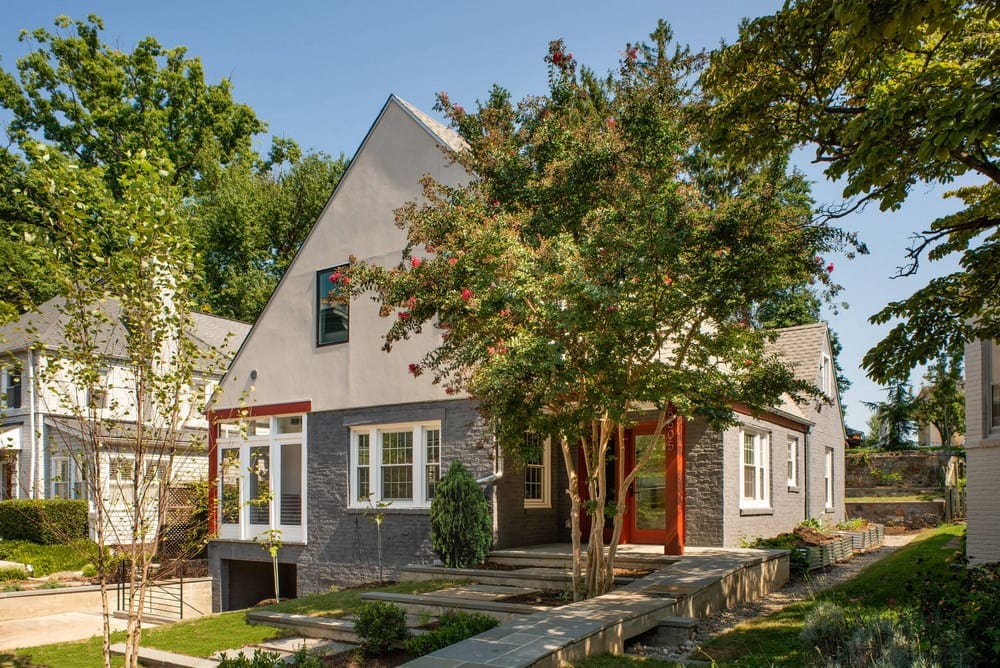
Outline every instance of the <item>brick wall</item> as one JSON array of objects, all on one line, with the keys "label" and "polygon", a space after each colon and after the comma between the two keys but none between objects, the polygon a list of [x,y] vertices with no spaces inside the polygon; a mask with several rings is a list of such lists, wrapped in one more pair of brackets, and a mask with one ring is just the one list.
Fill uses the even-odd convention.
[{"label": "brick wall", "polygon": [[[440,420],[442,427],[442,470],[446,470],[453,459],[460,459],[476,478],[490,474],[494,468],[491,460],[492,442],[485,434],[473,401],[454,400],[313,413],[308,419],[308,540],[298,561],[298,594],[302,595],[325,591],[332,585],[356,584],[378,579],[378,545],[376,527],[370,512],[348,508],[349,485],[348,478],[349,425],[362,423],[383,424],[416,421]],[[429,562],[434,558],[429,542],[429,515],[426,509],[394,509],[390,506],[383,510],[385,517],[381,527],[383,564],[388,578],[408,563]]]},{"label": "brick wall", "polygon": [[724,512],[722,436],[702,421],[689,421],[685,426],[685,457],[686,545],[714,547],[723,545]]},{"label": "brick wall", "polygon": [[558,542],[560,537],[559,512],[559,496],[565,496],[565,483],[559,489],[558,482],[558,468],[564,469],[561,451],[557,443],[549,448],[548,467],[547,471],[549,478],[549,504],[546,508],[532,507],[526,508],[524,502],[524,470],[522,465],[509,459],[504,462],[504,473],[496,487],[497,525],[496,546],[500,548]]}]

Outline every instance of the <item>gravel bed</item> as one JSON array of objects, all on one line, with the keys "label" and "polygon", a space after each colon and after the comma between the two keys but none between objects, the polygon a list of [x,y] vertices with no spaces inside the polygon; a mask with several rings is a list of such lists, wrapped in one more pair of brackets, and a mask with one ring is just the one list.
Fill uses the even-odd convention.
[{"label": "gravel bed", "polygon": [[908,534],[886,535],[880,548],[855,556],[845,563],[837,564],[822,571],[815,571],[804,577],[791,579],[784,587],[755,600],[700,620],[695,635],[695,639],[674,647],[639,644],[632,645],[626,650],[630,653],[672,660],[697,659],[705,657],[698,652],[700,645],[727,632],[743,622],[775,613],[792,604],[809,598],[822,591],[853,578],[868,565],[891,554],[914,539],[920,532],[913,532]]}]

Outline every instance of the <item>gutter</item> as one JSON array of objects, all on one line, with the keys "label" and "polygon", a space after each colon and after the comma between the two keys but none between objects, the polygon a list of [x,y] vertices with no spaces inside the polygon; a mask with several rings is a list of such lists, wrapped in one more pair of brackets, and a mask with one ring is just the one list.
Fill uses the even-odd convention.
[{"label": "gutter", "polygon": [[811,459],[810,454],[810,446],[811,426],[803,436],[803,472],[804,514],[804,519],[808,519],[812,517],[811,512],[811,497],[810,474],[810,468],[809,463]]}]

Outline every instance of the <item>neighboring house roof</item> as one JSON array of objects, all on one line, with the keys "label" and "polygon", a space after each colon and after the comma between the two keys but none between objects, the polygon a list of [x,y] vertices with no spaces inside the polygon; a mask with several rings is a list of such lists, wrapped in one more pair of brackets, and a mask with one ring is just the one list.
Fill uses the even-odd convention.
[{"label": "neighboring house roof", "polygon": [[[42,304],[34,311],[26,313],[17,320],[0,328],[0,349],[12,352],[34,347],[54,349],[67,345],[65,330],[70,317],[64,313],[65,298],[57,297]],[[191,313],[193,329],[185,333],[202,352],[211,354],[213,350],[227,357],[232,356],[250,330],[250,324],[199,312]],[[102,329],[95,338],[102,343],[106,357],[122,359],[126,358],[125,329],[121,319],[121,305],[116,299],[105,299],[94,307],[103,311],[107,318]]]},{"label": "neighboring house roof", "polygon": [[[46,415],[43,422],[57,432],[72,439],[70,442],[84,442],[95,435],[101,439],[102,444],[112,448],[136,448],[137,422],[125,420],[101,420],[83,429],[80,418],[65,416]],[[171,434],[176,447],[187,452],[194,448],[205,446],[205,428],[183,426]],[[149,425],[144,425],[146,443],[160,443],[165,435],[170,433],[170,429],[162,428],[158,429]],[[149,450],[151,455],[159,454],[162,450]]]}]

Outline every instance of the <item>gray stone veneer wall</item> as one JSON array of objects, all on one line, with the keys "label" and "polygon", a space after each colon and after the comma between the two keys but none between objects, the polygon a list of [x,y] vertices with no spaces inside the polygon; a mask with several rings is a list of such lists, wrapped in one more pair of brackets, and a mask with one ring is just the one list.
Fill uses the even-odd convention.
[{"label": "gray stone veneer wall", "polygon": [[566,496],[564,482],[560,489],[558,472],[562,467],[565,480],[565,468],[562,464],[562,454],[557,444],[550,448],[548,467],[550,490],[550,505],[545,508],[534,507],[524,508],[524,467],[508,459],[504,463],[504,474],[497,484],[496,489],[497,518],[496,547],[502,548],[558,542],[560,538],[559,510],[560,496]]},{"label": "gray stone veneer wall", "polygon": [[685,423],[685,488],[686,510],[685,516],[686,544],[691,546],[714,547],[722,546],[724,538],[724,464],[722,435],[702,421],[698,420]]},{"label": "gray stone veneer wall", "polygon": [[[450,400],[311,413],[308,418],[307,454],[308,528],[307,542],[298,560],[298,595],[327,591],[331,585],[352,585],[378,579],[376,527],[369,511],[348,509],[349,485],[348,479],[350,430],[351,425],[395,423],[440,420],[442,432],[442,471],[446,471],[454,459],[460,459],[476,478],[493,473],[492,439],[485,434],[474,402],[467,400]],[[395,509],[384,508],[385,519],[381,527],[383,565],[388,579],[406,564],[431,561],[434,557],[429,544],[429,515],[427,510]]]}]

